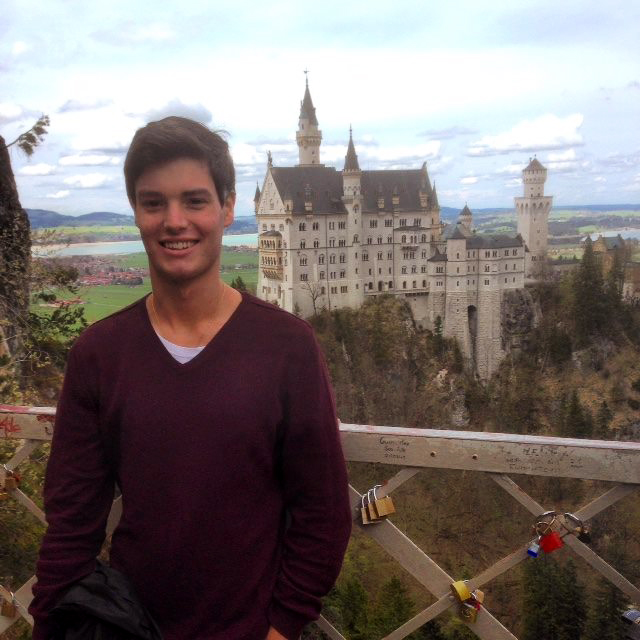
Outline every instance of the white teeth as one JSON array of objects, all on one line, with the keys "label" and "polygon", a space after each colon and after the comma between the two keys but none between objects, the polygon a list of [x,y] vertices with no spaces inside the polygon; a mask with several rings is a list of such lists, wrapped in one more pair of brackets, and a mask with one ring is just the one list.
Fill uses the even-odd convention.
[{"label": "white teeth", "polygon": [[163,247],[175,250],[186,249],[194,245],[196,243],[193,241],[176,241],[172,242],[163,242]]}]

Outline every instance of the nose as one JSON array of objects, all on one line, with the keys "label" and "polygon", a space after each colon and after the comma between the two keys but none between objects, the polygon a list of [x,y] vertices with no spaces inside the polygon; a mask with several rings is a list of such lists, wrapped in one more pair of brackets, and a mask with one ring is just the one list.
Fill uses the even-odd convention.
[{"label": "nose", "polygon": [[187,220],[183,205],[180,201],[176,201],[170,200],[165,211],[164,222],[165,228],[169,231],[178,232],[186,228],[187,224]]}]

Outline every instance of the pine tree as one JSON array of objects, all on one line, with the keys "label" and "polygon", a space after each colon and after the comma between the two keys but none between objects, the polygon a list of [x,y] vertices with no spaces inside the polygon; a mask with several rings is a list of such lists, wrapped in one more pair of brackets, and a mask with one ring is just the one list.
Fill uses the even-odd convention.
[{"label": "pine tree", "polygon": [[230,284],[231,287],[239,291],[243,291],[246,292],[247,288],[245,283],[241,277],[242,276],[238,276],[238,277],[233,279]]},{"label": "pine tree", "polygon": [[587,438],[591,437],[593,429],[593,421],[590,412],[581,405],[577,391],[574,390],[566,410],[563,427],[563,434],[565,437],[582,438]]},{"label": "pine tree", "polygon": [[604,578],[599,578],[596,586],[591,596],[590,605],[583,640],[618,640],[625,637],[625,624],[622,620],[621,615],[625,608],[625,603],[621,593],[614,585]]},{"label": "pine tree", "polygon": [[584,592],[577,579],[575,565],[572,560],[568,560],[562,567],[557,565],[558,571],[555,582],[556,589],[555,594],[557,600],[556,604],[557,618],[557,640],[580,640],[585,621],[585,609]]},{"label": "pine tree", "polygon": [[591,239],[587,237],[580,267],[576,273],[574,279],[572,307],[575,335],[579,344],[585,344],[590,337],[603,332],[606,324],[607,303],[605,293],[601,266],[593,251]]},{"label": "pine tree", "polygon": [[594,436],[597,438],[606,440],[611,438],[609,430],[609,426],[613,417],[613,413],[610,410],[606,401],[603,400],[598,411],[594,431]]},{"label": "pine tree", "polygon": [[342,622],[341,630],[349,640],[366,640],[368,631],[368,610],[369,600],[368,595],[360,581],[355,577],[346,581],[342,586],[337,589],[336,598]]}]

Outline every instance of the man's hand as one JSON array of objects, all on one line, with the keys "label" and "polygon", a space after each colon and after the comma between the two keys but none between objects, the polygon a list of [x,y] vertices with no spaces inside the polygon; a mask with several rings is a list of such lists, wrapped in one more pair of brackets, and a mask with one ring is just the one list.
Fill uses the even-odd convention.
[{"label": "man's hand", "polygon": [[288,640],[274,628],[272,627],[271,626],[265,640]]}]

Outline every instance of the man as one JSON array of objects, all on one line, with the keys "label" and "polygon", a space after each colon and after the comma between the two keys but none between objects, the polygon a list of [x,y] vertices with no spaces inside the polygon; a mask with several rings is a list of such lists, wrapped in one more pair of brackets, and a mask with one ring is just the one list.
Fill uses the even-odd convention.
[{"label": "man", "polygon": [[123,495],[123,515],[112,539],[111,564],[129,578],[167,640],[293,640],[320,611],[320,598],[330,589],[338,573],[351,528],[346,476],[326,367],[309,325],[288,313],[227,287],[219,276],[222,230],[233,222],[235,198],[233,166],[225,140],[200,124],[173,116],[144,126],[134,137],[125,162],[126,189],[148,257],[152,292],[147,298],[89,327],[77,341],[69,356],[45,483],[45,507],[49,526],[41,549],[31,612],[35,620],[34,639],[46,639],[51,628],[47,615],[66,587],[93,571],[116,482]]}]

